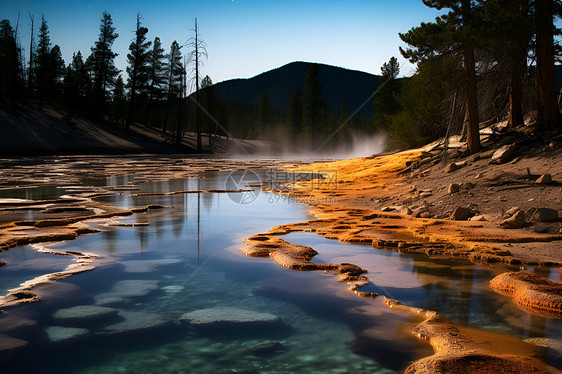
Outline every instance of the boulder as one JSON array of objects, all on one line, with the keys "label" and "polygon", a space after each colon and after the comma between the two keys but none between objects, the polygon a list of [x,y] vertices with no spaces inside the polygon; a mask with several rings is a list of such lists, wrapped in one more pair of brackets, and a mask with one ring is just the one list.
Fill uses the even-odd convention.
[{"label": "boulder", "polygon": [[526,224],[525,218],[525,214],[523,211],[519,210],[514,214],[510,217],[500,222],[500,227],[508,229],[516,229],[524,227]]},{"label": "boulder", "polygon": [[516,145],[514,144],[510,144],[512,145],[505,145],[496,150],[492,156],[492,162],[501,164],[510,161],[513,157],[516,149]]},{"label": "boulder", "polygon": [[89,330],[84,328],[66,327],[56,326],[46,327],[45,332],[49,340],[54,343],[62,343],[75,341],[79,339],[84,337],[89,334]]},{"label": "boulder", "polygon": [[135,312],[120,310],[119,315],[122,319],[122,321],[107,326],[97,334],[106,336],[110,336],[136,334],[151,332],[171,326],[173,322],[171,318],[158,314],[142,312]]},{"label": "boulder", "polygon": [[200,328],[224,328],[241,327],[245,328],[250,327],[258,327],[277,324],[280,320],[279,317],[273,314],[258,312],[250,310],[230,307],[216,307],[212,308],[201,309],[181,315],[180,320],[189,324],[190,326]]},{"label": "boulder", "polygon": [[550,174],[547,173],[542,175],[534,182],[537,184],[549,184],[553,182],[552,178]]},{"label": "boulder", "polygon": [[448,187],[448,194],[452,194],[457,193],[460,189],[460,185],[455,183],[451,183]]},{"label": "boulder", "polygon": [[58,324],[67,325],[79,326],[102,321],[115,317],[118,313],[118,309],[94,305],[80,305],[74,307],[62,309],[55,312],[52,317],[55,319]]},{"label": "boulder", "polygon": [[458,206],[453,212],[452,215],[452,219],[455,220],[467,220],[474,215],[474,213],[471,208],[467,207],[462,207]]},{"label": "boulder", "polygon": [[537,208],[532,216],[534,220],[541,222],[548,222],[555,221],[557,220],[559,215],[557,210],[548,208]]}]

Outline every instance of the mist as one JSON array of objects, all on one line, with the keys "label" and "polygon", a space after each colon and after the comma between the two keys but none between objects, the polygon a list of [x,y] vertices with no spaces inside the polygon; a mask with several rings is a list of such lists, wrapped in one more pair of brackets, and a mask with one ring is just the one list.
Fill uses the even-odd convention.
[{"label": "mist", "polygon": [[368,133],[360,131],[347,131],[345,138],[338,139],[337,144],[333,141],[313,146],[303,138],[293,139],[289,136],[280,132],[272,131],[268,140],[250,140],[230,139],[224,148],[226,152],[236,158],[243,158],[247,157],[256,158],[270,158],[309,159],[344,159],[365,157],[380,153],[385,150],[387,137],[384,132],[372,133]]}]

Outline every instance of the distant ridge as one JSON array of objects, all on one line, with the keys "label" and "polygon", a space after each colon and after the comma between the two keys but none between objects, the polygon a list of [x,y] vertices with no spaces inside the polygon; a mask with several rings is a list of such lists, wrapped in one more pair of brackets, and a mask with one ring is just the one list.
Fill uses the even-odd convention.
[{"label": "distant ridge", "polygon": [[[272,107],[278,109],[287,109],[290,96],[296,88],[303,88],[305,76],[310,63],[306,62],[293,62],[280,67],[263,73],[251,78],[243,79],[234,79],[221,82],[214,85],[216,96],[219,101],[229,101],[247,103],[257,106],[263,93],[267,93]],[[320,72],[319,77],[330,114],[339,113],[343,99],[346,111],[349,115],[358,108],[378,87],[378,76],[368,73],[318,63]],[[373,118],[374,110],[370,100],[358,114],[364,119],[369,120]]]}]

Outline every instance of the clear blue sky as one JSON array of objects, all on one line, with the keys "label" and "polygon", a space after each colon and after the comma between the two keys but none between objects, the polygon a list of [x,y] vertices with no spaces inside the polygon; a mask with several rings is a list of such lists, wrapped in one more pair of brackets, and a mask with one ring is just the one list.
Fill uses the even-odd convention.
[{"label": "clear blue sky", "polygon": [[247,78],[294,61],[316,62],[379,74],[381,65],[392,56],[397,56],[402,67],[401,75],[411,75],[415,68],[400,56],[398,49],[401,43],[397,32],[404,32],[423,21],[432,21],[440,13],[424,6],[420,0],[329,0],[319,1],[297,0],[176,0],[172,1],[42,0],[7,0],[0,3],[0,18],[8,18],[14,27],[20,10],[19,34],[22,45],[28,54],[30,27],[28,11],[35,16],[36,36],[42,13],[46,17],[50,31],[51,43],[60,45],[66,64],[70,62],[73,52],[80,50],[86,58],[99,32],[99,22],[102,11],[110,11],[119,36],[112,49],[119,54],[116,60],[117,68],[125,70],[128,47],[133,37],[137,12],[141,12],[144,24],[149,30],[149,39],[159,36],[167,52],[172,41],[176,40],[181,44],[191,37],[194,17],[198,18],[200,32],[208,47],[208,60],[203,68],[203,75],[209,75],[214,83],[233,78]]}]

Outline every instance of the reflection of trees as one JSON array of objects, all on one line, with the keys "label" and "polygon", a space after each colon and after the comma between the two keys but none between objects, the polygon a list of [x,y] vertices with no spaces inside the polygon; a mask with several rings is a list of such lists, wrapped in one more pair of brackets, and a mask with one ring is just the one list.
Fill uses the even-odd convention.
[{"label": "reflection of trees", "polygon": [[[427,258],[423,259],[423,262],[417,262],[415,256],[412,266],[412,270],[420,280],[428,298],[423,303],[423,307],[428,309],[435,310],[455,318],[455,320],[468,324],[470,318],[473,299],[473,282],[477,280],[474,274],[474,269],[453,270],[451,267],[460,264],[449,260],[431,260]],[[432,267],[431,264],[449,266],[447,267]]]},{"label": "reflection of trees", "polygon": [[116,230],[111,229],[106,231],[102,231],[101,234],[104,240],[108,253],[113,254],[115,253],[115,247],[117,240],[118,235]]},{"label": "reflection of trees", "polygon": [[[176,208],[172,213],[172,229],[176,238],[180,237],[185,225],[185,212]],[[179,195],[175,195],[172,199],[172,204],[175,208],[179,206],[184,207],[187,199],[185,194],[181,194]]]},{"label": "reflection of trees", "polygon": [[139,243],[141,252],[143,252],[147,249],[148,245],[148,233],[146,227],[142,226],[137,226],[135,232],[136,233],[139,240]]}]

